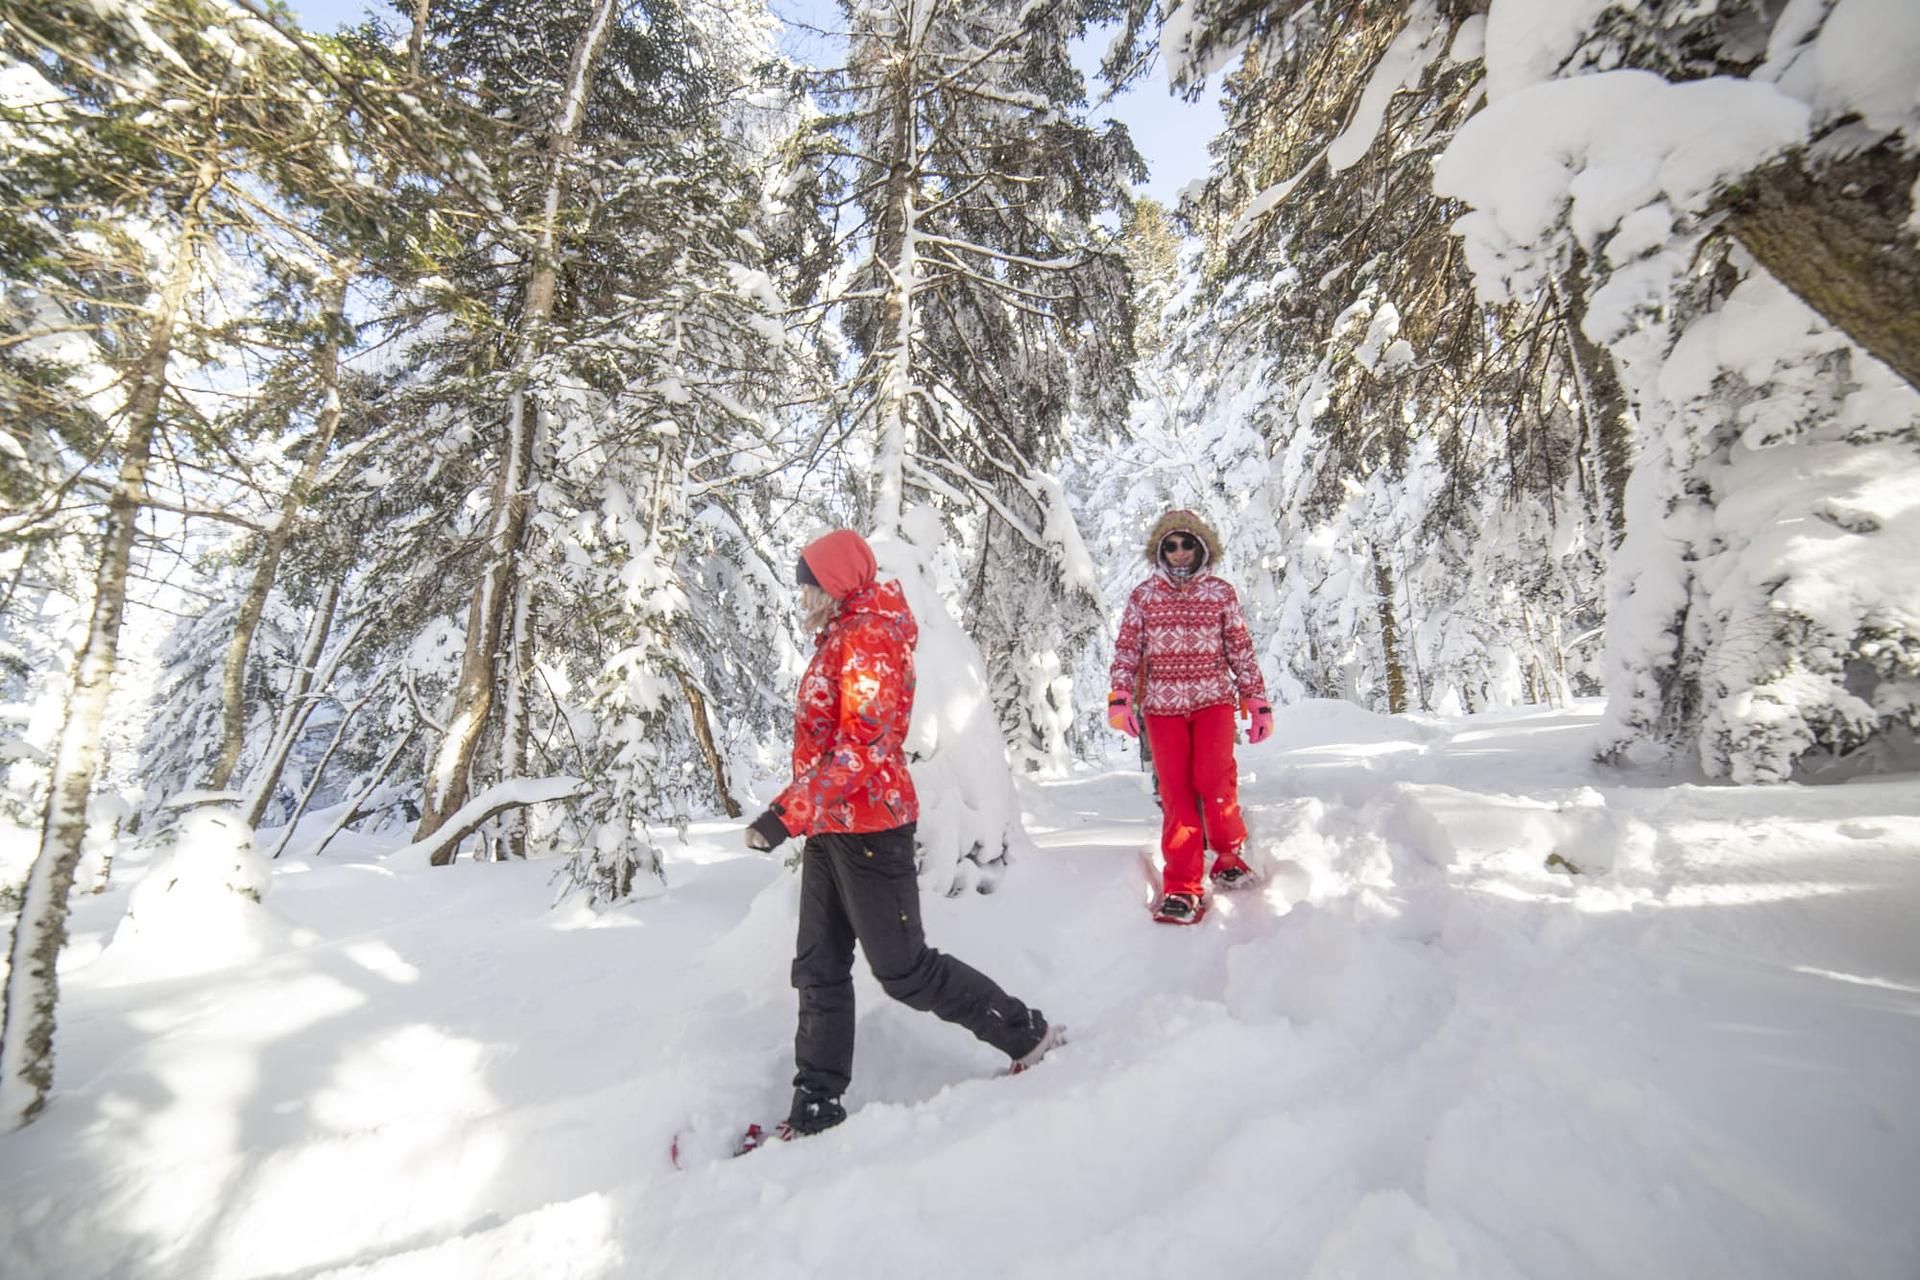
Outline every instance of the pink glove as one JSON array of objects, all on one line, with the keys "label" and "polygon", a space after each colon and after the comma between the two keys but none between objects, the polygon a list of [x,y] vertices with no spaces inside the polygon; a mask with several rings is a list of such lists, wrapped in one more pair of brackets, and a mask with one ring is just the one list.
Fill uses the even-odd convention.
[{"label": "pink glove", "polygon": [[1264,697],[1253,696],[1242,699],[1240,706],[1242,716],[1250,718],[1248,730],[1248,742],[1258,744],[1270,737],[1273,729],[1273,718],[1271,706]]},{"label": "pink glove", "polygon": [[1111,727],[1131,737],[1138,737],[1140,733],[1140,724],[1131,702],[1131,695],[1122,691],[1112,691],[1109,696],[1107,721]]}]

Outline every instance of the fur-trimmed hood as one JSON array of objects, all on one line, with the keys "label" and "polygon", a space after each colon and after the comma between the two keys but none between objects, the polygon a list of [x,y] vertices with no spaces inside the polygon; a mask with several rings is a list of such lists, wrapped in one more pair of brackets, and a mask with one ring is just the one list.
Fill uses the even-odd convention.
[{"label": "fur-trimmed hood", "polygon": [[1164,538],[1173,532],[1184,532],[1199,538],[1205,555],[1200,568],[1206,571],[1217,570],[1226,557],[1219,535],[1211,525],[1195,512],[1184,509],[1175,509],[1167,512],[1156,521],[1150,530],[1144,549],[1147,562],[1157,569],[1162,567],[1159,555],[1159,547]]}]

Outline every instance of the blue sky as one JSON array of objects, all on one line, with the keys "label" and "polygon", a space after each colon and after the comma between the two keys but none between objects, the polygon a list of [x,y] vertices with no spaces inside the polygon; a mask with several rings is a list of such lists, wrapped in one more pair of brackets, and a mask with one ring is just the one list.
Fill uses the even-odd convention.
[{"label": "blue sky", "polygon": [[[1182,186],[1205,175],[1208,160],[1207,143],[1221,128],[1217,81],[1199,104],[1184,103],[1167,92],[1163,74],[1156,70],[1142,86],[1095,112],[1096,117],[1116,119],[1125,124],[1150,167],[1150,178],[1138,190],[1170,205]],[[370,6],[366,0],[289,0],[289,6],[308,29],[329,30],[359,18]],[[783,20],[810,21],[829,27],[837,20],[837,9],[825,0],[770,0],[774,13]],[[822,38],[791,29],[783,47],[796,58],[824,57]],[[1108,38],[1096,35],[1082,52],[1082,67],[1091,70]]]}]

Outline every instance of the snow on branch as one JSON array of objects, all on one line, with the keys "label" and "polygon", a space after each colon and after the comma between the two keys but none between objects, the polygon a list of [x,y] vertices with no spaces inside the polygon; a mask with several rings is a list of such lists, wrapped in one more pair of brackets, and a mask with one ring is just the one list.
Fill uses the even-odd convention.
[{"label": "snow on branch", "polygon": [[1451,29],[1442,21],[1432,0],[1420,0],[1409,16],[1406,24],[1377,61],[1346,129],[1325,148],[1332,172],[1339,173],[1357,163],[1373,145],[1392,97],[1404,88],[1416,86],[1432,62],[1446,48]]},{"label": "snow on branch", "polygon": [[587,788],[581,779],[563,776],[541,779],[512,779],[495,785],[469,800],[429,837],[398,849],[388,856],[388,860],[403,865],[443,865],[450,862],[459,842],[497,814],[510,809],[571,798],[580,795]]},{"label": "snow on branch", "polygon": [[1229,232],[1229,240],[1238,241],[1257,222],[1285,201],[1303,180],[1316,171],[1329,152],[1324,148],[1290,177],[1266,187],[1251,201]]},{"label": "snow on branch", "polygon": [[965,200],[995,176],[989,173],[978,173],[966,177],[955,190],[938,200],[921,208],[920,215],[924,217],[943,212],[949,207]]},{"label": "snow on branch", "polygon": [[1050,107],[1049,100],[1043,95],[1032,93],[1009,93],[996,91],[981,85],[956,82],[946,86],[950,91],[979,100],[997,103],[1017,110],[1034,113],[1040,123],[1056,123],[1062,118],[1059,111]]},{"label": "snow on branch", "polygon": [[1041,270],[1069,270],[1085,264],[1088,256],[1085,251],[1049,259],[1039,259],[1002,252],[974,242],[955,239],[920,231],[917,236],[919,242],[937,244],[963,252],[976,254]]},{"label": "snow on branch", "polygon": [[[1058,320],[1058,315],[1043,308],[1045,304],[1056,304],[1072,301],[1073,294],[1053,294],[1025,288],[1004,279],[973,270],[945,254],[927,253],[922,260],[939,264],[943,270],[926,274],[917,281],[917,291],[928,291],[931,285],[953,279],[971,281],[1002,295],[1001,302],[1044,320]],[[1020,305],[1019,298],[1036,305]]]},{"label": "snow on branch", "polygon": [[944,458],[928,456],[916,456],[915,461],[921,466],[924,479],[935,479],[923,468],[936,467],[949,473],[962,485],[971,490],[1002,519],[1005,524],[1036,549],[1043,552],[1049,551],[1047,540],[1035,529],[1007,507],[993,491],[968,469]]}]

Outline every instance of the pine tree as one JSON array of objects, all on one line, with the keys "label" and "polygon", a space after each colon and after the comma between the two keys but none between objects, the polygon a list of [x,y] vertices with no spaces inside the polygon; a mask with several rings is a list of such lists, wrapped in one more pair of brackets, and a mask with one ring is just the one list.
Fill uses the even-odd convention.
[{"label": "pine tree", "polygon": [[1100,217],[1125,209],[1125,185],[1141,165],[1122,128],[1093,131],[1077,115],[1085,90],[1067,46],[1100,13],[1083,3],[1029,6],[961,0],[862,2],[843,5],[850,33],[846,66],[822,76],[815,87],[826,109],[812,145],[829,166],[822,194],[850,259],[817,301],[841,316],[853,349],[835,424],[872,462],[862,511],[879,537],[892,536],[912,502],[929,499],[954,526],[966,554],[964,612],[994,683],[990,693],[1017,761],[1037,767],[1060,761],[1074,711],[1057,679],[1101,630],[1100,605],[1070,509],[1051,476],[1079,423],[1119,420],[1130,388],[1131,300],[1124,255]]},{"label": "pine tree", "polygon": [[[32,299],[12,327],[22,356],[8,359],[8,397],[47,380],[48,366],[112,370],[117,380],[88,387],[86,409],[38,419],[43,458],[57,458],[62,477],[18,526],[53,513],[45,498],[75,491],[95,498],[104,510],[87,636],[73,666],[65,719],[51,766],[41,843],[14,936],[0,1059],[0,1116],[19,1124],[39,1110],[50,1082],[56,960],[64,939],[65,901],[86,833],[88,800],[99,765],[101,727],[116,666],[129,576],[144,512],[190,509],[163,496],[149,471],[156,443],[167,441],[172,455],[191,454],[201,426],[193,402],[178,393],[181,367],[215,360],[223,341],[221,300],[209,286],[232,237],[260,224],[260,207],[240,174],[330,170],[333,153],[312,144],[324,125],[323,99],[306,94],[300,65],[285,40],[256,18],[213,0],[166,0],[108,10],[54,7],[8,12],[0,29],[0,56],[45,92],[9,111],[9,126],[26,142],[7,181],[3,243],[12,297]],[[94,437],[88,453],[64,454],[61,446],[84,430]]]},{"label": "pine tree", "polygon": [[[437,21],[461,20],[447,45],[449,82],[461,86],[471,73],[466,59],[484,56],[478,38],[508,34],[489,28],[522,24],[512,35],[534,39],[541,56],[486,68],[507,78],[521,141],[538,160],[503,183],[527,227],[511,327],[503,334],[504,392],[483,557],[467,614],[465,649],[451,718],[438,739],[423,792],[422,817],[416,840],[432,835],[466,804],[475,756],[496,699],[498,657],[510,645],[519,589],[517,568],[537,481],[534,471],[541,407],[530,385],[549,346],[562,254],[562,207],[574,178],[568,165],[583,133],[600,62],[618,25],[613,0],[598,0],[585,10],[508,15],[491,5],[474,12],[436,10]],[[643,40],[635,51],[644,57],[653,53]],[[508,97],[483,80],[486,93]],[[450,860],[449,848],[434,861]]]},{"label": "pine tree", "polygon": [[[1283,696],[1346,696],[1389,710],[1540,695],[1561,687],[1539,673],[1565,667],[1550,637],[1580,633],[1567,596],[1535,597],[1568,557],[1592,576],[1600,563],[1588,550],[1605,497],[1597,476],[1591,414],[1570,415],[1563,404],[1575,381],[1563,337],[1568,317],[1547,293],[1495,309],[1480,302],[1450,227],[1460,208],[1432,192],[1431,157],[1476,109],[1481,79],[1474,6],[1290,4],[1199,9],[1170,18],[1161,39],[1174,85],[1187,89],[1239,58],[1226,80],[1226,123],[1206,190],[1183,214],[1202,239],[1164,357],[1149,363],[1135,430],[1156,437],[1173,502],[1202,507],[1227,537],[1256,628],[1271,632],[1270,669]],[[1520,564],[1476,532],[1490,519],[1515,528],[1531,510],[1556,513],[1570,537],[1531,548],[1541,562]],[[1495,672],[1514,653],[1534,654],[1529,628],[1549,640],[1517,685]],[[1496,551],[1520,591],[1490,595],[1469,585],[1491,573]],[[1122,42],[1115,72],[1138,61]],[[1152,31],[1139,9],[1136,41]]]},{"label": "pine tree", "polygon": [[[782,116],[761,78],[765,33],[746,10],[474,4],[434,7],[413,46],[429,84],[446,87],[431,111],[485,170],[472,189],[491,196],[434,216],[415,292],[424,311],[449,309],[454,322],[411,336],[381,412],[437,459],[434,480],[455,495],[419,493],[421,502],[486,512],[483,524],[412,528],[413,556],[446,581],[469,583],[462,657],[450,691],[425,678],[418,688],[438,732],[417,839],[445,862],[459,844],[442,829],[478,790],[510,797],[515,779],[549,773],[581,779],[573,812],[539,818],[555,841],[583,850],[573,877],[602,898],[626,896],[637,870],[659,872],[652,825],[683,818],[692,804],[734,805],[727,756],[746,727],[768,719],[759,683],[727,678],[767,660],[729,616],[767,610],[734,594],[717,610],[695,581],[766,593],[765,558],[739,511],[798,448],[781,405],[796,398],[806,359],[778,321],[786,285],[765,265],[772,246],[806,238],[805,221],[779,209],[788,174],[775,154]],[[488,828],[489,848],[522,853],[535,832],[513,814]]]},{"label": "pine tree", "polygon": [[824,76],[817,90],[829,108],[817,147],[835,163],[828,197],[850,220],[842,230],[855,254],[833,299],[844,306],[858,362],[847,383],[846,424],[874,442],[873,524],[883,531],[896,527],[909,489],[936,495],[952,490],[991,503],[1016,480],[1044,470],[1058,450],[1077,392],[1095,414],[1123,403],[1130,337],[1124,257],[1096,229],[1097,216],[1124,203],[1124,181],[1140,173],[1138,157],[1118,125],[1096,134],[1070,115],[1084,91],[1066,46],[1086,25],[1086,12],[1075,5],[1016,8],[954,0],[849,5],[848,65]]},{"label": "pine tree", "polygon": [[[1607,616],[1608,755],[1618,758],[1693,756],[1710,775],[1760,782],[1897,756],[1916,729],[1916,642],[1896,603],[1912,586],[1888,570],[1885,533],[1899,522],[1884,485],[1911,483],[1920,399],[1900,372],[1902,344],[1882,287],[1911,290],[1914,235],[1900,229],[1911,200],[1911,143],[1920,123],[1908,93],[1901,32],[1870,29],[1855,6],[1811,5],[1602,11],[1588,26],[1540,34],[1489,68],[1490,105],[1457,139],[1437,173],[1444,188],[1482,208],[1458,224],[1485,292],[1532,290],[1545,275],[1581,284],[1582,331],[1611,352],[1644,431],[1644,450],[1626,488],[1626,535],[1616,563]],[[1582,171],[1628,149],[1668,158],[1653,182],[1596,181]],[[1562,196],[1517,217],[1495,184],[1517,172],[1563,184]],[[1719,143],[1709,155],[1689,154],[1685,141],[1708,119]]]},{"label": "pine tree", "polygon": [[[170,821],[169,798],[184,787],[233,788],[244,796],[242,819],[255,826],[283,792],[281,771],[297,764],[309,727],[354,704],[328,685],[334,672],[350,683],[357,663],[380,666],[370,653],[349,651],[375,631],[368,609],[389,622],[407,616],[421,592],[363,603],[351,580],[355,543],[368,529],[348,511],[343,532],[312,506],[318,492],[380,483],[370,464],[383,440],[356,397],[374,381],[346,367],[358,339],[354,319],[380,329],[378,310],[409,275],[426,198],[400,181],[399,156],[414,155],[432,134],[398,94],[383,50],[307,35],[278,17],[273,28],[297,66],[327,88],[327,109],[310,121],[315,136],[287,138],[285,151],[256,147],[255,168],[266,178],[250,220],[224,243],[245,283],[245,302],[224,334],[250,376],[245,393],[230,397],[209,424],[217,438],[249,442],[244,457],[231,449],[208,460],[210,499],[244,532],[196,557],[211,608],[183,619],[166,642],[164,671],[147,715],[140,769],[147,816]],[[314,668],[331,635],[349,640]],[[326,154],[325,166],[301,163],[302,152]]]}]

